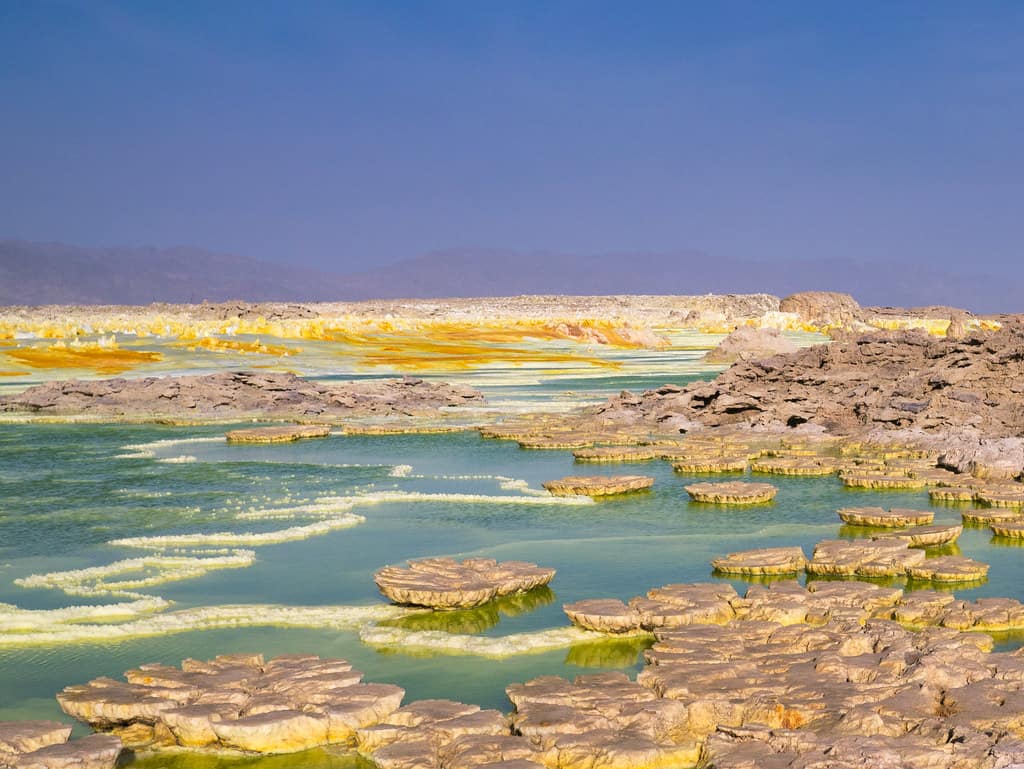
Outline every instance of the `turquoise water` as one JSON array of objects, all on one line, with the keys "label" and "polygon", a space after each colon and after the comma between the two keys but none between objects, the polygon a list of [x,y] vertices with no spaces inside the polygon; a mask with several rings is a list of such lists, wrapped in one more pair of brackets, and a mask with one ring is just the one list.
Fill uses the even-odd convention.
[{"label": "turquoise water", "polygon": [[[219,440],[224,428],[57,425],[7,425],[0,434],[0,602],[32,610],[133,600],[88,583],[89,595],[70,595],[59,589],[18,586],[14,580],[36,574],[108,565],[149,552],[108,543],[122,537],[224,532],[274,532],[327,518],[316,499],[386,493],[385,501],[353,507],[365,523],[294,541],[256,547],[252,564],[124,591],[173,601],[166,611],[240,604],[321,606],[382,605],[371,576],[380,566],[419,557],[441,555],[526,559],[559,569],[550,590],[476,611],[403,618],[398,626],[498,636],[566,626],[561,604],[583,598],[611,596],[627,599],[662,583],[712,580],[708,560],[724,551],[796,543],[809,550],[820,539],[864,534],[840,525],[834,510],[843,505],[929,506],[925,492],[846,491],[835,478],[770,478],[781,488],[774,504],[737,510],[689,503],[682,486],[696,477],[676,474],[663,461],[598,467],[574,465],[570,451],[522,451],[514,443],[483,440],[474,433],[410,436],[344,436],[270,447],[230,446]],[[237,651],[308,652],[348,658],[371,679],[404,685],[410,698],[447,697],[507,709],[504,686],[542,674],[571,675],[601,669],[637,670],[642,641],[612,641],[499,659],[415,650],[369,648],[354,629],[247,627],[170,632],[150,637],[0,646],[0,718],[63,718],[53,697],[63,686],[152,661],[168,662]],[[657,478],[652,492],[583,505],[531,503],[542,481],[582,471],[587,472],[641,471]],[[993,564],[987,584],[957,592],[961,596],[1008,595],[1023,599],[1021,549],[992,544],[988,529],[966,529],[958,551]],[[959,522],[958,506],[934,507],[937,522]],[[193,556],[226,549],[214,545],[189,550]]]}]

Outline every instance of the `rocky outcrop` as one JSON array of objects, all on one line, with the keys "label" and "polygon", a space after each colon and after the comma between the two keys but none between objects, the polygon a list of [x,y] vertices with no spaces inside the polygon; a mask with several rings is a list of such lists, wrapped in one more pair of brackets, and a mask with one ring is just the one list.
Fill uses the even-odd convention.
[{"label": "rocky outcrop", "polygon": [[793,294],[782,299],[778,311],[797,314],[806,324],[816,327],[848,327],[862,318],[861,307],[852,296],[843,293],[823,291],[810,291]]},{"label": "rocky outcrop", "polygon": [[654,483],[654,478],[648,476],[632,475],[619,475],[615,476],[569,476],[557,480],[547,481],[541,485],[554,496],[588,496],[592,497],[616,495],[650,489]]},{"label": "rocky outcrop", "polygon": [[942,466],[981,477],[1004,478],[1020,475],[1024,461],[1024,325],[1009,324],[999,331],[956,339],[933,338],[922,332],[879,332],[866,334],[761,360],[739,362],[713,380],[684,387],[667,386],[640,394],[622,393],[580,420],[596,424],[653,430],[737,427],[784,431],[788,428],[881,438],[887,433],[943,452]]},{"label": "rocky outcrop", "polygon": [[540,567],[535,564],[517,561],[498,562],[492,559],[477,558],[458,561],[448,558],[431,558],[410,562],[407,568],[388,566],[376,572],[374,579],[381,592],[394,603],[444,610],[476,607],[500,597],[528,591],[547,585],[555,575],[555,570]]},{"label": "rocky outcrop", "polygon": [[779,354],[791,353],[797,350],[797,346],[777,329],[742,326],[728,335],[713,349],[706,354],[703,359],[706,363],[722,364],[768,357]]},{"label": "rocky outcrop", "polygon": [[328,420],[358,416],[402,417],[437,414],[443,408],[479,403],[484,399],[478,391],[466,386],[434,382],[413,378],[322,384],[287,373],[257,372],[222,372],[217,374],[89,381],[73,380],[41,384],[16,395],[0,398],[0,411],[59,416],[83,415],[136,420],[171,419],[195,420],[249,418]]}]

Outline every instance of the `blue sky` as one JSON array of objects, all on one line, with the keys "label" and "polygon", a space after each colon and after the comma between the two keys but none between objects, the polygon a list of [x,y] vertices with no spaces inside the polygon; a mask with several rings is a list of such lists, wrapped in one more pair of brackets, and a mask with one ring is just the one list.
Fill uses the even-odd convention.
[{"label": "blue sky", "polygon": [[0,236],[85,244],[185,244],[333,269],[368,267],[442,248],[473,246],[577,252],[695,249],[731,258],[765,260],[834,258],[926,263],[951,269],[1024,272],[1024,4],[1011,2],[413,2],[0,2]]}]

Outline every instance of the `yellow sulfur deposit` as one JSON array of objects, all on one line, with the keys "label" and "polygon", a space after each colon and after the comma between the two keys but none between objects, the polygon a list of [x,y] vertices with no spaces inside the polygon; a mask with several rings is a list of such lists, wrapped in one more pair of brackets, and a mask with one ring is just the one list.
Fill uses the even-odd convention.
[{"label": "yellow sulfur deposit", "polygon": [[89,369],[97,373],[115,375],[129,370],[140,364],[163,360],[163,355],[157,352],[121,349],[112,336],[95,342],[81,343],[74,341],[67,343],[60,341],[47,346],[37,347],[18,347],[7,351],[3,354],[20,363],[36,369],[54,369],[58,368],[81,369]]},{"label": "yellow sulfur deposit", "polygon": [[228,352],[253,353],[280,356],[285,356],[300,353],[302,349],[296,348],[291,348],[280,345],[270,345],[262,343],[258,338],[253,342],[234,340],[227,340],[214,337],[205,337],[195,341],[181,341],[173,345],[194,352],[200,349],[216,352]]}]

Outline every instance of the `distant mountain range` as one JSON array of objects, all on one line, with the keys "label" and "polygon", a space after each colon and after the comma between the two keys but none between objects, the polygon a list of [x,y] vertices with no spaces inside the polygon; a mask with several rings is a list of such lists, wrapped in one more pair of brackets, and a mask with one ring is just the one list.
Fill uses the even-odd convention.
[{"label": "distant mountain range", "polygon": [[0,305],[75,304],[144,304],[152,302],[249,301],[333,301],[381,298],[410,298],[560,294],[588,295],[637,294],[769,293],[784,296],[797,291],[818,289],[848,292],[865,305],[921,306],[942,304],[962,307],[978,312],[1024,312],[1024,279],[1018,277],[954,274],[924,266],[832,260],[761,262],[724,259],[693,251],[585,255],[481,249],[461,249],[436,252],[360,272],[338,274],[187,247],[164,248],[142,247],[87,248],[55,243],[0,240]]}]

